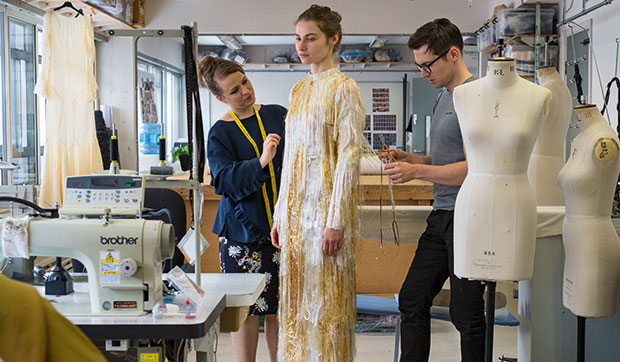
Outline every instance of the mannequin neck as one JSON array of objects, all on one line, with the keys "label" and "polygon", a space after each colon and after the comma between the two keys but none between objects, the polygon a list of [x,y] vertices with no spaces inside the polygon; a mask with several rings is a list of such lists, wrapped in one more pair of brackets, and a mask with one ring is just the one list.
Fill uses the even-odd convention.
[{"label": "mannequin neck", "polygon": [[540,84],[544,84],[549,83],[553,81],[562,81],[562,79],[555,67],[545,67],[537,69],[537,75],[539,79]]},{"label": "mannequin neck", "polygon": [[494,88],[505,88],[514,84],[519,78],[519,77],[516,71],[514,60],[507,58],[497,58],[489,60],[487,68],[487,73],[484,79],[485,85]]},{"label": "mannequin neck", "polygon": [[596,106],[592,105],[582,105],[574,108],[575,118],[576,116],[578,127],[583,130],[584,130],[595,124],[602,122],[606,122],[604,118]]}]

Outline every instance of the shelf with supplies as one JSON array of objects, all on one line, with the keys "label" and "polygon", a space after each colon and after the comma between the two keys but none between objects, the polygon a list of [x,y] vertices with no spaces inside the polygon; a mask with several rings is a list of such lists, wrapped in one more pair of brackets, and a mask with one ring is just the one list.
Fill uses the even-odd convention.
[{"label": "shelf with supplies", "polygon": [[[349,63],[345,62],[340,62],[335,65],[338,69],[349,71],[415,71],[415,72],[419,71],[413,62],[353,62]],[[242,65],[246,71],[301,71],[306,72],[310,70],[310,66],[305,64],[297,63],[247,63]]]},{"label": "shelf with supplies", "polygon": [[[520,41],[530,46],[530,47],[534,47],[534,44],[536,36],[535,34],[518,34],[510,37],[505,37],[509,39],[507,43],[508,44],[515,41]],[[498,48],[497,44],[493,44],[482,50],[483,53],[488,54],[492,54],[497,52]],[[558,38],[561,36],[558,34],[540,34],[540,38],[544,43],[544,38],[548,37],[552,39]]]},{"label": "shelf with supplies", "polygon": [[[93,26],[96,32],[102,33],[106,30],[123,28],[128,29],[140,28],[144,27],[144,1],[140,0],[130,1],[124,0],[117,0],[118,3],[124,2],[121,6],[122,10],[115,14],[92,3],[81,0],[74,0],[69,2],[77,9],[81,10],[84,16],[90,16],[92,20]],[[24,1],[17,1],[23,5],[29,5],[33,7],[35,11],[41,15],[46,11],[50,11],[63,5],[66,1],[59,1],[26,0]],[[71,16],[76,14],[76,11],[69,7],[58,10],[59,13]]]}]

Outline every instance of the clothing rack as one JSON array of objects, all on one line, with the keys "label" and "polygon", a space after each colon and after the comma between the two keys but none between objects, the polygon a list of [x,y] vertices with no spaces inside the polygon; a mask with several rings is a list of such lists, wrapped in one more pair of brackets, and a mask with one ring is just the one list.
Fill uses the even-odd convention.
[{"label": "clothing rack", "polygon": [[[200,254],[201,246],[200,219],[198,215],[202,215],[200,191],[202,186],[198,180],[198,151],[197,137],[193,137],[193,149],[194,149],[192,161],[193,169],[193,177],[188,180],[147,180],[147,187],[162,188],[183,188],[192,190],[193,194],[193,198],[194,220],[193,224],[195,239],[195,249],[197,254],[195,264],[195,279],[197,284],[201,285],[201,258]],[[134,82],[138,81],[138,40],[142,37],[164,37],[179,38],[183,39],[184,35],[184,31],[180,29],[155,30],[151,29],[112,29],[107,31],[107,36],[133,37],[134,57]],[[198,37],[198,27],[197,22],[193,22],[191,27],[194,40],[194,59],[197,55]],[[138,120],[138,98],[134,96],[135,119]],[[193,122],[192,133],[196,135],[196,122]],[[136,146],[136,157],[139,150]],[[133,88],[136,89],[136,83]]]},{"label": "clothing rack", "polygon": [[565,5],[563,11],[563,21],[558,23],[556,27],[560,27],[576,20],[581,17],[586,15],[593,11],[594,11],[606,5],[612,4],[614,0],[605,0],[589,8],[586,8],[586,0],[582,0],[582,11],[575,15],[567,19],[566,14],[567,11]]}]

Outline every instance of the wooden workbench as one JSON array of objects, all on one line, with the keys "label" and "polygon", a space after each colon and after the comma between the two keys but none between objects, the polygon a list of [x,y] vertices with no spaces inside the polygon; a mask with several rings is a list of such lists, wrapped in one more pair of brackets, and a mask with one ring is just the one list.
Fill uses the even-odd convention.
[{"label": "wooden workbench", "polygon": [[[393,244],[392,229],[383,231],[385,238],[383,246],[379,240],[362,238],[358,241],[357,250],[357,294],[390,295],[399,291],[416,249],[417,244],[409,242],[398,245]],[[202,273],[220,272],[218,244],[218,236],[211,232],[212,227],[219,203],[220,196],[215,193],[213,187],[209,185],[209,179],[205,178],[203,189],[204,196],[203,215],[201,226],[201,231],[210,245],[202,256]],[[362,175],[360,179],[360,203],[366,205],[384,205],[388,216],[391,203],[387,177],[376,175]],[[430,205],[432,200],[432,184],[427,182],[415,180],[404,184],[392,185],[395,205]],[[182,195],[186,203],[188,224],[190,219],[189,190],[175,190]]]}]

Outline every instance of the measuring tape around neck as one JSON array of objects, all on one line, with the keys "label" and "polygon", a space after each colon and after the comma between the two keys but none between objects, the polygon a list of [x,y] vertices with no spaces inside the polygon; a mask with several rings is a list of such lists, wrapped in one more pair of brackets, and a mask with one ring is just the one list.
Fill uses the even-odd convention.
[{"label": "measuring tape around neck", "polygon": [[[247,139],[252,145],[258,158],[260,158],[260,152],[256,143],[231,108],[229,112],[237,125]],[[265,183],[262,184],[262,192],[270,230],[273,225],[271,208],[269,202],[269,200]],[[274,208],[277,198],[277,192],[275,171],[274,170],[273,161],[270,161],[268,165],[270,174],[271,184],[273,192],[273,202]],[[266,140],[266,135],[262,121],[256,106],[254,104],[254,109],[262,137],[263,142]]]}]

